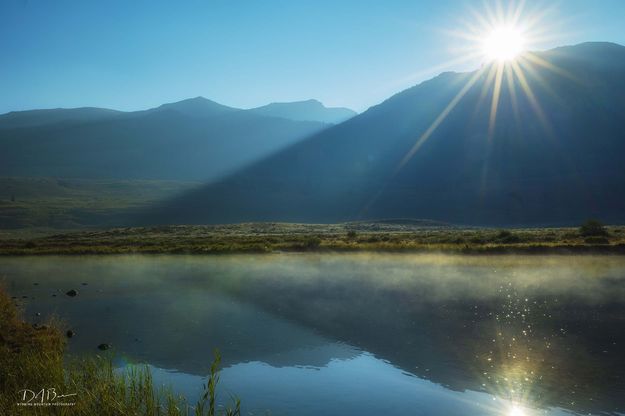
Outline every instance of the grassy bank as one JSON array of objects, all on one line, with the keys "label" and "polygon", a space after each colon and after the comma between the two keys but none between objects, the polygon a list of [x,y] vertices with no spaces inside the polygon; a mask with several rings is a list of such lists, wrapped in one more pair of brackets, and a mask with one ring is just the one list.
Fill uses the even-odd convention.
[{"label": "grassy bank", "polygon": [[625,253],[625,226],[610,226],[598,235],[586,235],[577,228],[531,228],[509,229],[455,228],[415,221],[398,222],[327,224],[323,225],[279,223],[259,223],[206,226],[170,226],[146,228],[121,228],[98,231],[89,231],[52,235],[35,238],[16,234],[0,239],[0,255],[62,254],[186,253],[197,254],[238,253],[257,253],[283,251],[415,251],[435,251],[457,253],[573,253],[593,252],[604,253]]},{"label": "grassy bank", "polygon": [[205,388],[205,395],[193,406],[188,405],[184,398],[175,395],[166,388],[157,389],[153,384],[149,370],[145,367],[136,367],[126,373],[114,371],[110,356],[66,360],[64,356],[65,341],[58,322],[51,321],[44,325],[34,326],[22,320],[18,310],[8,295],[0,289],[0,415],[50,415],[145,415],[149,416],[162,415],[172,416],[185,415],[240,415],[239,403],[235,402],[232,408],[218,409],[215,396],[218,379],[219,355],[215,358]]}]

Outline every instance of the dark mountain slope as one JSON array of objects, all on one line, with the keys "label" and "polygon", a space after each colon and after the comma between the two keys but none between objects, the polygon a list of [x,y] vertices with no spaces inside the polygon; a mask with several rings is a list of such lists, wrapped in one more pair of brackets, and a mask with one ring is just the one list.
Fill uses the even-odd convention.
[{"label": "dark mountain slope", "polygon": [[325,107],[320,101],[312,100],[283,103],[272,103],[265,106],[254,108],[247,111],[267,116],[278,117],[301,121],[317,121],[326,123],[337,124],[354,117],[357,113],[350,109],[337,107],[333,108]]},{"label": "dark mountain slope", "polygon": [[[213,223],[267,220],[274,221],[326,222],[395,217],[429,218],[457,223],[500,225],[572,224],[588,217],[597,217],[610,222],[625,222],[625,169],[621,166],[625,147],[625,47],[604,43],[589,43],[528,55],[520,61],[530,94],[525,92],[518,77],[513,80],[514,90],[508,84],[509,71],[504,71],[495,127],[489,128],[491,101],[494,89],[488,66],[440,125],[403,166],[402,161],[423,134],[476,73],[460,74],[446,73],[396,95],[366,112],[256,164],[223,181],[164,204],[145,217],[144,221],[156,223]],[[529,64],[532,56],[539,58],[543,65]]]}]

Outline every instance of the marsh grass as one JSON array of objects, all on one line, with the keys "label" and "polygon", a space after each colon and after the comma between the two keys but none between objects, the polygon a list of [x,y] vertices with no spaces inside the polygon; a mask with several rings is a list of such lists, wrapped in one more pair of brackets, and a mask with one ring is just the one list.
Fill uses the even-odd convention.
[{"label": "marsh grass", "polygon": [[313,251],[435,251],[457,253],[527,253],[592,252],[625,253],[625,226],[604,226],[605,234],[591,238],[581,234],[577,228],[523,228],[507,229],[432,227],[416,225],[367,223],[323,224],[251,223],[243,224],[204,226],[168,226],[144,228],[121,228],[53,235],[37,238],[15,236],[9,239],[0,239],[0,255],[63,254],[178,254],[265,253],[280,251],[308,252]]},{"label": "marsh grass", "polygon": [[[0,415],[91,415],[202,416],[240,416],[240,400],[233,396],[231,408],[218,406],[217,397],[220,357],[216,350],[203,394],[196,404],[190,405],[185,398],[174,394],[170,387],[155,387],[149,367],[145,366],[133,366],[126,370],[119,371],[114,368],[111,354],[92,357],[64,359],[65,342],[57,321],[51,320],[44,325],[33,326],[22,320],[18,309],[4,290],[0,288]],[[17,406],[22,400],[23,389],[37,390],[54,388],[55,394],[73,394],[68,397],[52,401],[43,400],[47,403],[62,402],[74,404],[67,406],[52,405],[40,406]]]}]

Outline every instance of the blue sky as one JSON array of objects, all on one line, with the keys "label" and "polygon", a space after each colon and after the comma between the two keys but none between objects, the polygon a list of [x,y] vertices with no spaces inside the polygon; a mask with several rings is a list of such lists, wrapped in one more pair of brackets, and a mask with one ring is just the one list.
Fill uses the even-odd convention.
[{"label": "blue sky", "polygon": [[[95,106],[127,110],[141,109],[200,95],[228,105],[246,108],[273,102],[316,98],[328,105],[349,107],[361,111],[404,89],[445,70],[470,70],[480,65],[479,59],[454,63],[471,43],[448,32],[464,32],[474,18],[468,11],[484,12],[482,1],[326,0],[284,0],[126,1],[2,0],[0,4],[0,112],[37,108]],[[547,10],[539,25],[549,36],[532,46],[536,50],[593,40],[625,43],[625,0],[564,0],[559,2],[527,0],[525,9],[528,16]]]}]

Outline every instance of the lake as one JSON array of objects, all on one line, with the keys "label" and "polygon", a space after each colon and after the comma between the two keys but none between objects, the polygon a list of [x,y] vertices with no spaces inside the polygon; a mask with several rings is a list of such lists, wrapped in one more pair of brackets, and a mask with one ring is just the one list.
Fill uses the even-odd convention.
[{"label": "lake", "polygon": [[[165,383],[194,402],[200,394],[216,347],[222,353],[221,400],[227,402],[229,392],[241,398],[244,415],[494,415],[517,416],[544,415],[625,415],[625,257],[609,256],[472,256],[358,253],[354,254],[287,254],[203,256],[138,256],[0,257],[0,280],[23,308],[28,321],[40,322],[53,313],[77,334],[67,342],[69,354],[96,354],[99,343],[111,343],[118,367],[148,363],[157,383]],[[70,288],[79,292],[75,298],[64,295]]]}]

